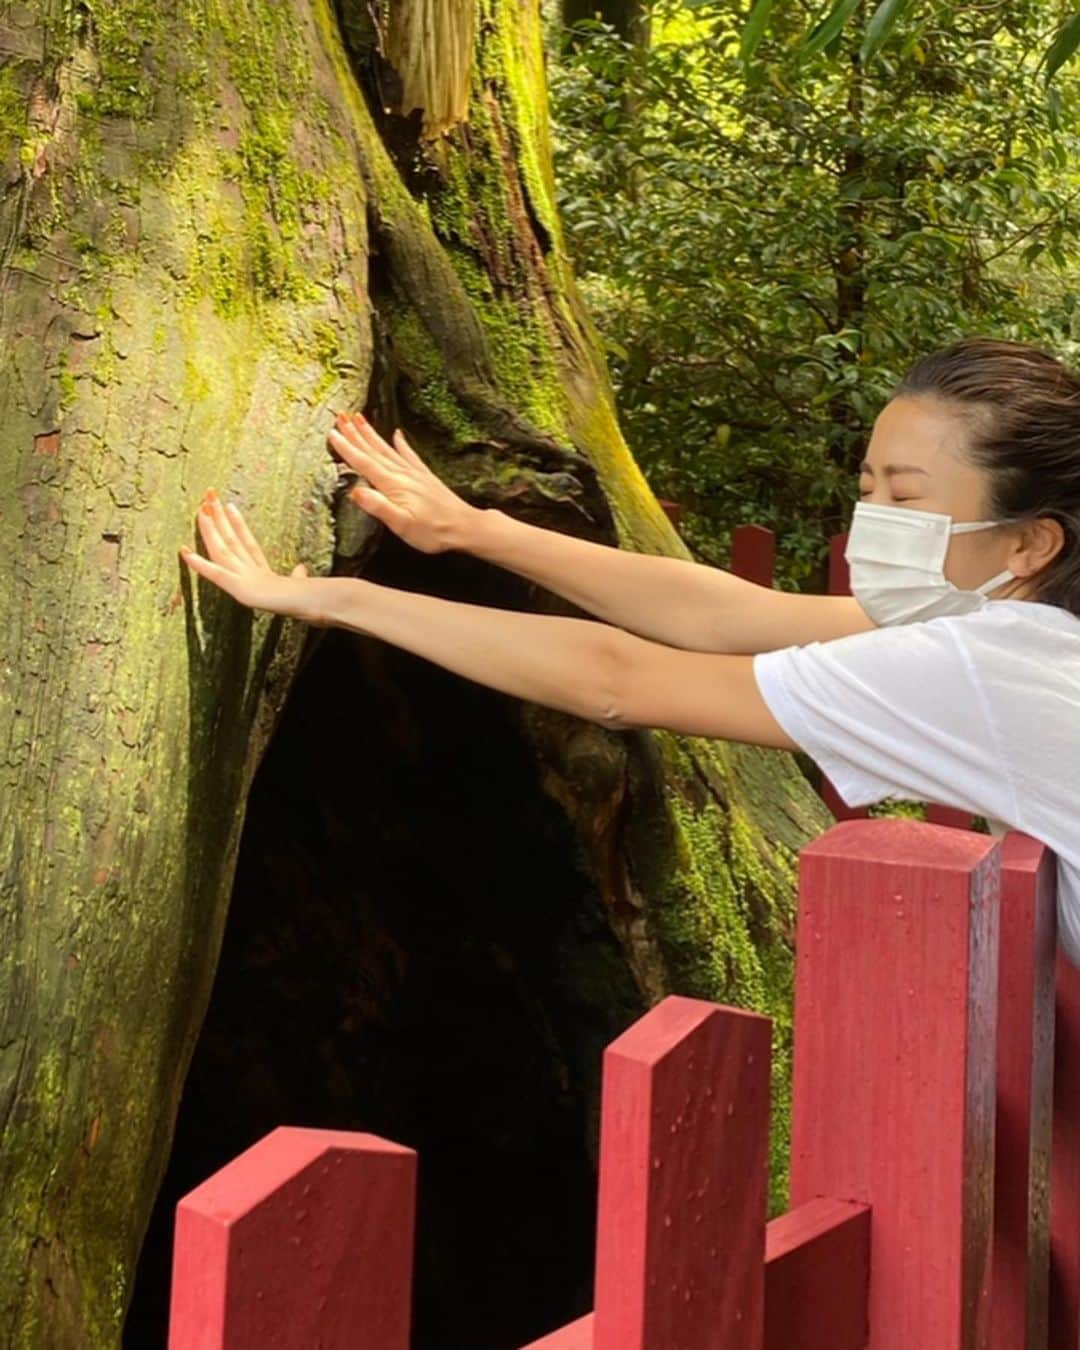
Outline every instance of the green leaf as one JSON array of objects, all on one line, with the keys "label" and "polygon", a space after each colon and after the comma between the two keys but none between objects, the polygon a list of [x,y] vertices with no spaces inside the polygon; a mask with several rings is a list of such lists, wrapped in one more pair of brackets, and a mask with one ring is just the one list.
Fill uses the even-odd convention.
[{"label": "green leaf", "polygon": [[1045,82],[1048,84],[1056,73],[1074,54],[1080,44],[1080,14],[1074,14],[1061,28],[1047,52],[1045,59],[1047,64]]},{"label": "green leaf", "polygon": [[877,54],[888,39],[899,18],[910,5],[911,0],[882,0],[869,21],[860,51],[860,63],[865,67]]},{"label": "green leaf", "polygon": [[848,20],[858,7],[860,0],[836,0],[829,10],[812,28],[803,43],[800,51],[803,56],[813,55],[829,44],[841,31]]},{"label": "green leaf", "polygon": [[749,59],[757,49],[770,20],[775,0],[755,0],[741,35],[740,54],[743,59]]}]

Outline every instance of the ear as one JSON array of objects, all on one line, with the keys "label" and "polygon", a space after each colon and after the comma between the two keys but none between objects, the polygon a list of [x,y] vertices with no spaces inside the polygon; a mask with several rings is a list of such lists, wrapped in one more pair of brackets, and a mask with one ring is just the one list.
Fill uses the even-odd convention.
[{"label": "ear", "polygon": [[1042,571],[1061,551],[1065,544],[1065,532],[1060,522],[1050,517],[1043,516],[1025,525],[1021,536],[1020,550],[1013,561],[1018,565],[1012,569],[1018,571],[1023,568],[1023,575],[1030,576]]}]

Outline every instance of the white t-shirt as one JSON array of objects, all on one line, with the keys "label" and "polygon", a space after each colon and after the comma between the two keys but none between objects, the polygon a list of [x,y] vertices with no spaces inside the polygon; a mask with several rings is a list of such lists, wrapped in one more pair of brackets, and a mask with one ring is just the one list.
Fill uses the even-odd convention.
[{"label": "white t-shirt", "polygon": [[976,611],[886,626],[831,640],[755,654],[752,668],[762,696],[782,728],[820,765],[848,806],[864,806],[888,797],[948,805],[985,817],[995,835],[1016,828],[1043,842],[1058,855],[1058,940],[1069,962],[1080,967],[1080,618],[1059,607],[1033,601],[995,599]]}]

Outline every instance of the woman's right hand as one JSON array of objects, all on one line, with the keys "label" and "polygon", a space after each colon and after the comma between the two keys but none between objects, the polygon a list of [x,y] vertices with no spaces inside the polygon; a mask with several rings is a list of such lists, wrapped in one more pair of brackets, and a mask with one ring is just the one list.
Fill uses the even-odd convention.
[{"label": "woman's right hand", "polygon": [[424,463],[397,429],[390,444],[358,413],[337,415],[337,427],[327,435],[332,449],[350,467],[365,477],[372,486],[357,485],[349,494],[353,501],[417,550],[431,554],[462,546],[471,521],[480,509],[471,506],[444,484]]}]

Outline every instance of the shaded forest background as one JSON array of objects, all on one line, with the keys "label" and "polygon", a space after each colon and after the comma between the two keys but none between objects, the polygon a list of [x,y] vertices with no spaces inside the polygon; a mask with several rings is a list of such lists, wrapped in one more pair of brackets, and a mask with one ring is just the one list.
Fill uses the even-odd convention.
[{"label": "shaded forest background", "polygon": [[963,334],[980,333],[1040,343],[1070,363],[1079,360],[1080,105],[1074,55],[1080,24],[1070,5],[1036,0],[986,4],[829,1],[755,4],[565,0],[570,26],[549,22],[559,201],[577,273],[605,342],[626,438],[658,494],[684,504],[683,533],[699,557],[726,567],[732,527],[754,521],[777,531],[777,584],[786,589],[825,591],[826,538],[846,528],[857,492],[857,467],[873,421],[894,383],[919,355]]}]

